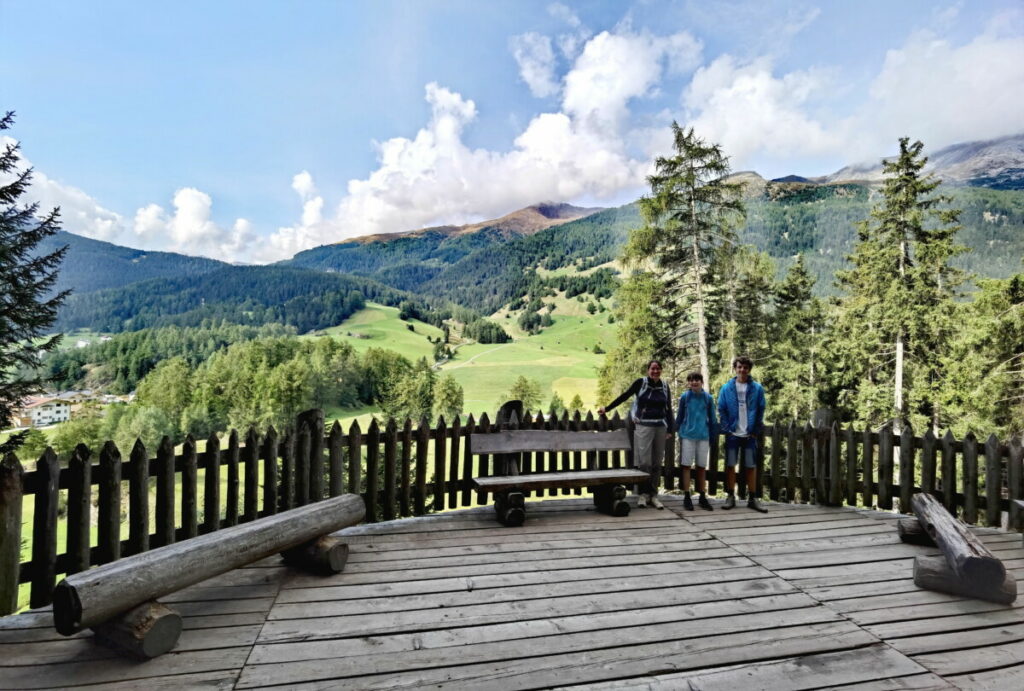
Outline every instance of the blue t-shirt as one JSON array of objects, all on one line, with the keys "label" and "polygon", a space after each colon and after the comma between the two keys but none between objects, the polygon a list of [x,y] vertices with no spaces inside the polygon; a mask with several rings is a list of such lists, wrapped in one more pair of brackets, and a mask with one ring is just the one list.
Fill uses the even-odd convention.
[{"label": "blue t-shirt", "polygon": [[687,390],[680,398],[678,410],[678,432],[680,437],[685,439],[706,440],[710,439],[710,430],[716,424],[714,406],[707,391],[696,395]]}]

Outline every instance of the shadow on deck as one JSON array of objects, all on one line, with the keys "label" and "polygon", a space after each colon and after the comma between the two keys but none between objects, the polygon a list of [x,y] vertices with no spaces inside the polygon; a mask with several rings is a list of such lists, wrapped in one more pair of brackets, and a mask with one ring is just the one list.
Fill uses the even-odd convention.
[{"label": "shadow on deck", "polygon": [[[66,639],[53,630],[51,613],[40,611],[0,619],[0,688],[194,688],[385,689],[408,688],[527,689],[577,685],[582,688],[804,689],[840,687],[861,689],[1024,688],[1024,610],[920,590],[911,581],[913,556],[938,551],[899,543],[892,514],[815,506],[771,504],[767,516],[746,509],[683,512],[678,496],[666,499],[668,510],[635,510],[625,519],[596,514],[589,499],[531,502],[525,527],[511,529],[498,526],[489,507],[347,529],[352,551],[345,573],[323,579],[295,572],[271,559],[231,572],[163,599],[184,615],[186,629],[175,652],[147,662],[130,662],[95,644],[88,632]],[[1024,552],[1019,535],[981,529],[978,535],[1018,579],[1024,577]]]}]

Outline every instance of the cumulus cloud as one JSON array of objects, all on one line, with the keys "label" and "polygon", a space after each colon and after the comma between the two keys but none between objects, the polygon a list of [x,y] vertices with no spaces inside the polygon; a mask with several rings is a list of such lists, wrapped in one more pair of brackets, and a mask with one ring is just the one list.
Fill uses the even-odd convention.
[{"label": "cumulus cloud", "polygon": [[570,30],[558,34],[556,42],[562,55],[567,59],[572,60],[579,54],[581,48],[592,35],[591,30],[585,26],[576,13],[565,4],[557,2],[548,6],[547,10],[550,15],[566,24]]},{"label": "cumulus cloud", "polygon": [[515,59],[519,67],[521,78],[525,81],[533,95],[539,97],[546,97],[558,93],[559,86],[555,71],[555,54],[549,37],[533,32],[529,32],[513,37],[509,42]]}]

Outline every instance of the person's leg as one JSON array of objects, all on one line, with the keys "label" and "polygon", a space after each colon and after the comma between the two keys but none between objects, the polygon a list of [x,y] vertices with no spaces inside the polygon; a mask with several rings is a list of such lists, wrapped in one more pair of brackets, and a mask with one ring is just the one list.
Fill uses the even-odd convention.
[{"label": "person's leg", "polygon": [[709,440],[701,440],[697,442],[697,456],[696,460],[697,470],[697,487],[699,494],[698,502],[701,508],[708,510],[712,508],[706,496],[706,472],[709,464],[710,444]]},{"label": "person's leg", "polygon": [[750,437],[746,442],[744,452],[744,462],[746,469],[748,496],[747,507],[763,513],[767,513],[767,509],[760,503],[756,490],[757,485],[756,450],[756,440]]},{"label": "person's leg", "polygon": [[681,468],[682,488],[684,493],[683,506],[685,510],[693,510],[693,503],[690,495],[691,483],[691,468],[694,462],[696,450],[694,440],[684,438],[680,440],[680,456],[679,460]]},{"label": "person's leg", "polygon": [[726,470],[725,477],[726,499],[723,509],[732,509],[735,505],[735,494],[736,472],[737,465],[740,459],[740,440],[730,435],[726,437],[725,449],[726,447]]},{"label": "person's leg", "polygon": [[651,473],[651,485],[650,487],[651,505],[658,509],[665,509],[658,496],[659,489],[661,482],[661,475],[666,449],[667,441],[666,427],[653,427],[654,432],[654,436],[652,444]]},{"label": "person's leg", "polygon": [[[658,428],[637,425],[634,430],[634,466],[639,470],[646,473],[652,473],[652,466],[651,462],[654,438],[654,433]],[[651,491],[651,484],[649,479],[638,483],[638,508],[646,507]]]}]

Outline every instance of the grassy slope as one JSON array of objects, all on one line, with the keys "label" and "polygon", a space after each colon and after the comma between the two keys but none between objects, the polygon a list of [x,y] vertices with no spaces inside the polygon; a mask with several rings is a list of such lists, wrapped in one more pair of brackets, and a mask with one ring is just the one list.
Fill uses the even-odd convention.
[{"label": "grassy slope", "polygon": [[[427,336],[437,339],[443,335],[442,330],[417,320],[403,321],[398,318],[399,309],[371,303],[338,326],[304,336],[307,338],[325,334],[350,343],[359,354],[373,347],[395,351],[411,360],[416,360],[422,357],[432,358],[433,344],[427,340]],[[416,331],[408,331],[407,324],[412,324]]]}]

